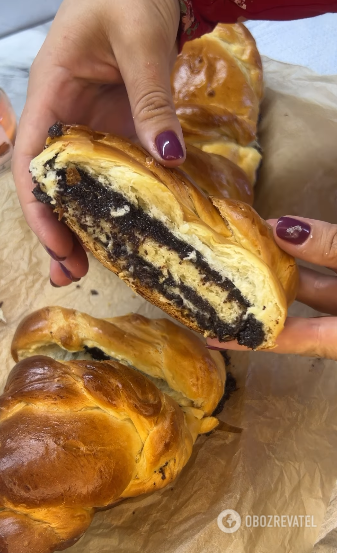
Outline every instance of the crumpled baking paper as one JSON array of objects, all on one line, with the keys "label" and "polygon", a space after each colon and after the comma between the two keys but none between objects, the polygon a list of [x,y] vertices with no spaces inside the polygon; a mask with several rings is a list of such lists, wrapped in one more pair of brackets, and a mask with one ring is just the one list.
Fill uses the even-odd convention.
[{"label": "crumpled baking paper", "polygon": [[[227,424],[210,435],[198,438],[189,463],[175,482],[160,492],[124,501],[114,508],[97,514],[90,529],[68,553],[132,553],[140,551],[144,553],[308,553],[329,553],[337,550],[335,481],[337,477],[336,453],[337,449],[337,362],[269,353],[231,353],[232,373],[236,376],[238,389],[227,403],[220,417]],[[295,214],[331,221],[335,220],[337,197],[337,77],[320,77],[305,69],[264,59],[266,90],[262,111],[260,141],[264,150],[264,160],[256,190],[256,208],[264,218]],[[116,277],[90,257],[90,272],[80,283],[59,289],[51,288],[48,277],[49,261],[46,253],[24,221],[15,192],[11,173],[1,177],[0,242],[0,301],[6,322],[0,320],[0,383],[1,389],[13,364],[10,354],[10,343],[17,324],[27,313],[47,305],[58,305],[79,309],[97,317],[111,317],[134,311],[150,317],[166,316],[138,296]],[[235,510],[241,518],[241,526],[234,532],[223,531],[239,526],[237,514],[220,516],[221,530],[217,522],[220,514],[226,509]],[[315,314],[310,308],[296,304],[291,309],[292,314]],[[235,427],[229,433],[228,425]]]}]

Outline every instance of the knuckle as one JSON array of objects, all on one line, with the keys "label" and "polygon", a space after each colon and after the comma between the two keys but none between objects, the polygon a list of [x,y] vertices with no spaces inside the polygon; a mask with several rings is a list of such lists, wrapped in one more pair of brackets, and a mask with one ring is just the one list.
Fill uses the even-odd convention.
[{"label": "knuckle", "polygon": [[323,261],[325,266],[330,267],[336,269],[337,267],[337,225],[329,225],[326,233],[322,235],[322,247]]},{"label": "knuckle", "polygon": [[312,340],[311,345],[312,349],[310,353],[314,356],[320,356],[322,353],[322,349],[324,345],[324,338],[322,334],[322,326],[319,319],[312,319]]},{"label": "knuckle", "polygon": [[326,318],[320,318],[316,319],[312,319],[313,333],[313,340],[311,346],[311,350],[308,354],[317,358],[336,359],[336,353],[335,342],[331,340],[327,334],[327,330],[324,324],[320,322]]},{"label": "knuckle", "polygon": [[137,100],[134,107],[134,118],[141,123],[148,122],[154,119],[165,119],[169,117],[175,116],[175,111],[173,106],[167,97],[166,91],[155,89],[157,90],[152,90],[141,95]]}]

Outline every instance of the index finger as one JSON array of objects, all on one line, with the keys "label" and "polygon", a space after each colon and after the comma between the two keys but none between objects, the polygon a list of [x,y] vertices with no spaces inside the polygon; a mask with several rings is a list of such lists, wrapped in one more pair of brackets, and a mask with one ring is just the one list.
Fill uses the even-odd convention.
[{"label": "index finger", "polygon": [[12,169],[19,199],[24,215],[29,226],[38,237],[42,244],[48,247],[59,257],[66,257],[71,253],[72,245],[71,232],[65,225],[59,222],[53,214],[50,207],[37,201],[32,192],[35,186],[29,172],[30,161],[43,150],[47,129],[56,121],[56,114],[41,102],[40,106],[36,106],[36,98],[28,99],[20,123],[13,156]]}]

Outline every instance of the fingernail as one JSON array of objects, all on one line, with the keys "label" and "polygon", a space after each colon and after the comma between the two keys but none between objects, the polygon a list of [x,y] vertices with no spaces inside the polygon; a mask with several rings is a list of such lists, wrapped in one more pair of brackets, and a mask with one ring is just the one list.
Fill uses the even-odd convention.
[{"label": "fingernail", "polygon": [[166,161],[175,160],[180,159],[184,157],[184,152],[181,144],[177,136],[174,132],[170,131],[165,131],[160,134],[156,137],[155,142],[157,149],[162,159]]},{"label": "fingernail", "polygon": [[44,246],[45,249],[50,256],[56,261],[62,261],[66,259],[66,257],[62,257],[56,256],[58,255],[46,246]]},{"label": "fingernail", "polygon": [[278,237],[282,239],[295,245],[301,245],[309,238],[311,231],[310,225],[305,222],[289,217],[281,217],[278,221],[276,227],[276,233]]},{"label": "fingernail", "polygon": [[206,349],[210,350],[223,351],[224,351],[224,348],[212,346],[207,344],[205,345]]},{"label": "fingernail", "polygon": [[60,286],[56,284],[50,279],[50,282],[51,286],[56,287],[54,288],[59,288]]},{"label": "fingernail", "polygon": [[71,272],[61,263],[59,263],[61,269],[66,277],[73,282],[77,282],[81,280],[80,278],[76,278],[72,276]]}]

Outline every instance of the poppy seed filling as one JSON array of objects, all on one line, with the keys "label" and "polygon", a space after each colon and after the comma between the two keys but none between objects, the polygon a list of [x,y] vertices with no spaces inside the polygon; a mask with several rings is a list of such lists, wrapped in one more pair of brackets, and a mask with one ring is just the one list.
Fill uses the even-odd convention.
[{"label": "poppy seed filling", "polygon": [[[176,236],[160,221],[147,214],[140,206],[136,206],[120,193],[104,185],[81,169],[76,168],[81,180],[75,185],[68,185],[66,170],[57,170],[57,193],[52,200],[37,184],[33,192],[36,198],[44,203],[55,203],[67,221],[67,216],[75,218],[79,227],[93,237],[104,249],[111,260],[120,267],[123,272],[127,272],[130,279],[140,282],[142,287],[157,291],[202,330],[222,341],[237,339],[239,343],[254,349],[262,343],[265,337],[263,326],[251,313],[247,316],[246,312],[250,304],[230,280],[211,268],[200,252]],[[157,244],[159,248],[163,247],[177,254],[182,262],[192,263],[198,271],[202,284],[210,283],[225,291],[226,302],[236,305],[237,317],[229,323],[222,320],[212,305],[185,282],[173,277],[170,271],[154,266],[146,257],[146,248],[142,256],[139,251],[146,239],[150,239]],[[48,168],[52,167],[53,160],[48,162]]]}]

